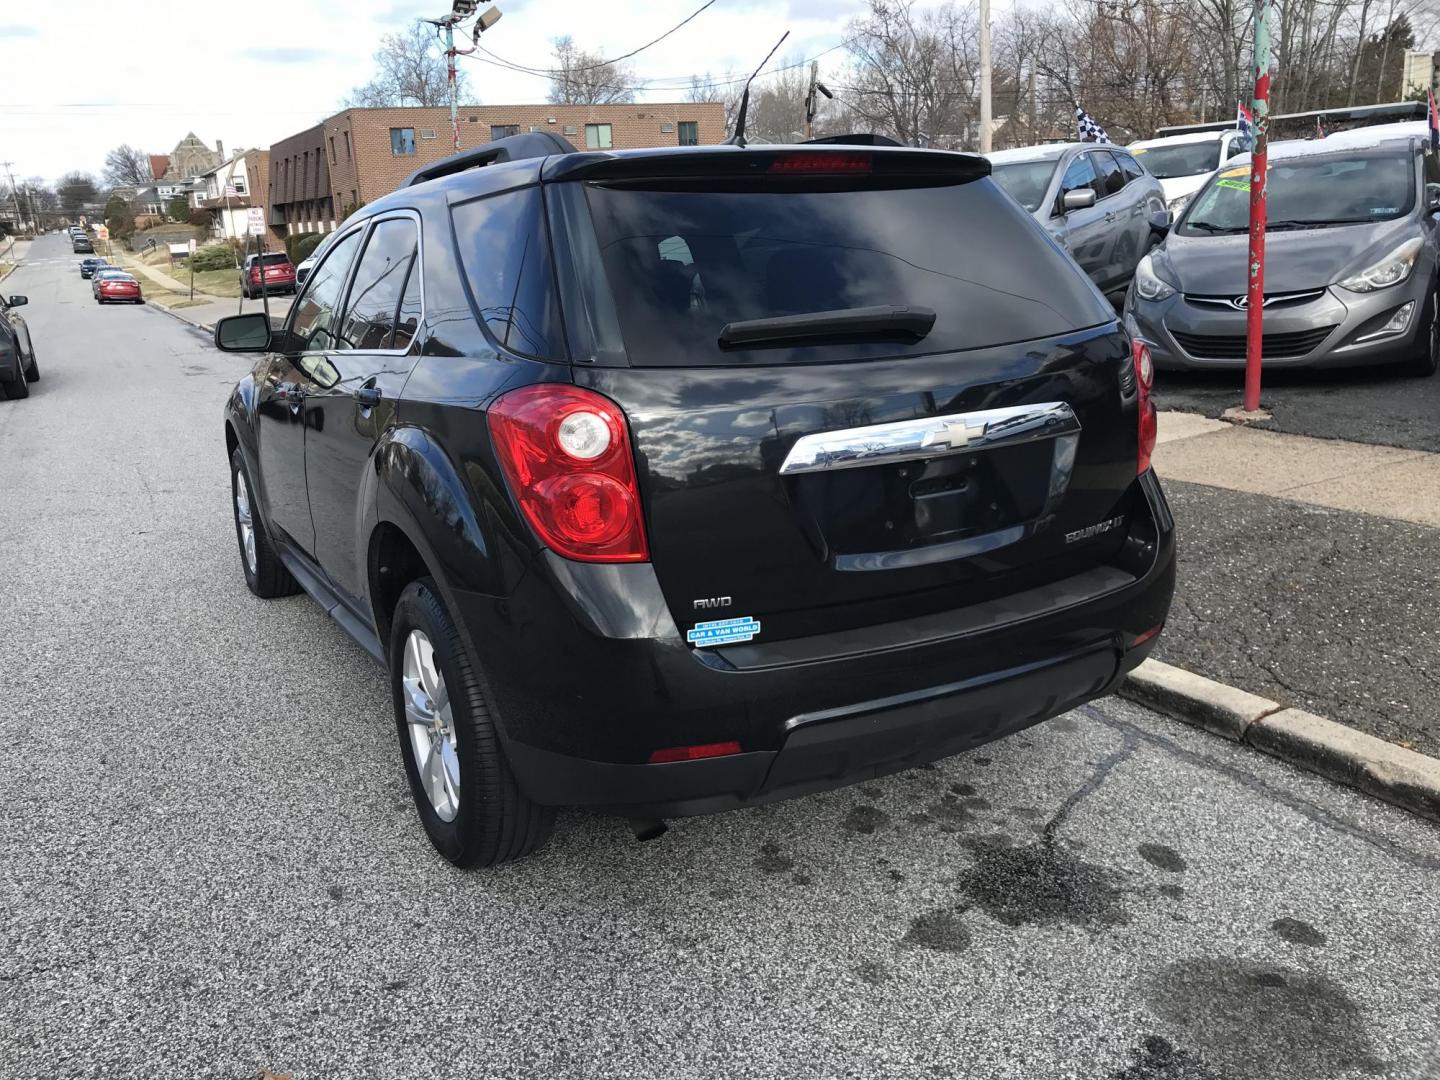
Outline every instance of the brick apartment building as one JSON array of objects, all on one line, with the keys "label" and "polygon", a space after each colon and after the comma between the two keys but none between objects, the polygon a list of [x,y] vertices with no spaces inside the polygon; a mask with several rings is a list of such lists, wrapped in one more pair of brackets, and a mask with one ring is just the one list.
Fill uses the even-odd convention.
[{"label": "brick apartment building", "polygon": [[[334,229],[350,207],[367,204],[396,189],[413,170],[452,154],[452,136],[448,106],[347,109],[308,129],[271,145],[267,161],[252,174],[251,192],[267,192],[266,218],[276,238],[295,232],[325,232]],[[601,106],[565,105],[464,106],[459,110],[460,150],[471,149],[505,136],[531,131],[550,131],[565,138],[581,149],[618,149],[681,145],[714,145],[725,139],[724,112],[721,103],[645,103]]]}]

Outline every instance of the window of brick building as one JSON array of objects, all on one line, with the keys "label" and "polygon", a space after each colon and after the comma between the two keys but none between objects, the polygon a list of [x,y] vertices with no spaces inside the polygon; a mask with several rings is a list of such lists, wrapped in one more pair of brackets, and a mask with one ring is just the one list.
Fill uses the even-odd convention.
[{"label": "window of brick building", "polygon": [[350,134],[347,129],[342,135],[346,152],[347,161],[351,160],[351,155]]},{"label": "window of brick building", "polygon": [[612,147],[612,124],[585,124],[586,149],[606,149]]},{"label": "window of brick building", "polygon": [[503,124],[492,124],[490,128],[490,137],[491,141],[495,141],[519,134],[519,125]]},{"label": "window of brick building", "polygon": [[680,121],[678,125],[678,139],[679,145],[686,146],[698,145],[698,121]]},{"label": "window of brick building", "polygon": [[338,162],[336,154],[336,146],[334,136],[329,137],[330,159],[333,164]]},{"label": "window of brick building", "polygon": [[416,154],[416,147],[415,130],[411,128],[390,128],[390,136],[393,156],[412,156]]}]

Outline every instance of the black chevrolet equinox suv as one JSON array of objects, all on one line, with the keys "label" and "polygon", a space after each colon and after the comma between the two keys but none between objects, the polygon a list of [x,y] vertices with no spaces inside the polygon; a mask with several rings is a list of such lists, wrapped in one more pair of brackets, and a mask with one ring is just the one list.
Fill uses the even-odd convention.
[{"label": "black chevrolet equinox suv", "polygon": [[557,806],[596,807],[652,828],[668,816],[716,812],[814,792],[926,763],[1016,731],[1110,691],[1149,651],[1166,618],[1174,582],[1173,521],[1148,460],[1156,436],[1149,355],[1069,257],[991,179],[984,159],[957,153],[858,145],[722,146],[588,153],[545,133],[511,137],[431,166],[345,221],[280,325],[255,312],[219,321],[217,347],[260,354],[224,409],[235,523],[246,584],[260,598],[307,591],[388,670],[401,752],[419,816],[437,850],[461,866],[525,856],[545,839]]}]

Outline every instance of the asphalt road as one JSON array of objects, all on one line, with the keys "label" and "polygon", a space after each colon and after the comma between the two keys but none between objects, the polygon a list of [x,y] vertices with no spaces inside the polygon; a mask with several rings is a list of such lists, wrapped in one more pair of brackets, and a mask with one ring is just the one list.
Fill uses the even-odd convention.
[{"label": "asphalt road", "polygon": [[430,853],[408,802],[381,672],[305,598],[267,603],[249,597],[238,570],[219,424],[222,398],[242,366],[160,311],[97,307],[56,244],[42,240],[12,286],[28,293],[44,377],[26,402],[0,403],[0,985],[0,1075],[11,1078],[254,1078],[264,1069],[312,1078],[975,1078],[1167,1080],[1320,1080],[1381,1075],[1416,1080],[1440,1074],[1440,830],[1387,806],[1113,700],[933,768],[765,809],[685,822],[646,846],[608,818],[568,813],[542,855],[495,872],[459,873]]},{"label": "asphalt road", "polygon": [[1197,484],[1164,481],[1180,538],[1176,601],[1155,658],[1270,698],[1299,707],[1440,758],[1440,531],[1411,523]]},{"label": "asphalt road", "polygon": [[[1440,452],[1440,376],[1417,378],[1395,374],[1391,369],[1358,369],[1323,371],[1268,371],[1263,374],[1261,407],[1271,413],[1271,420],[1255,422],[1257,427],[1296,434]],[[1238,371],[1224,373],[1165,371],[1156,374],[1156,401],[1159,408],[1194,412],[1217,418],[1227,409],[1242,405],[1243,373]]]}]

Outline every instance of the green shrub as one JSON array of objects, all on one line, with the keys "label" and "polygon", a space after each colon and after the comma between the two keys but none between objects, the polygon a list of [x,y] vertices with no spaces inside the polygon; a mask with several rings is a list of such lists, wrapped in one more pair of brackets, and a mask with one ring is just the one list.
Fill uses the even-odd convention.
[{"label": "green shrub", "polygon": [[167,206],[167,213],[171,221],[179,223],[185,223],[189,221],[191,207],[187,199],[182,196],[176,196],[170,200]]},{"label": "green shrub", "polygon": [[232,269],[237,265],[232,247],[226,243],[215,243],[198,249],[189,262],[196,272],[213,270]]},{"label": "green shrub", "polygon": [[323,234],[317,233],[296,233],[285,237],[285,245],[286,251],[292,263],[299,263],[313,251],[323,238]]}]

